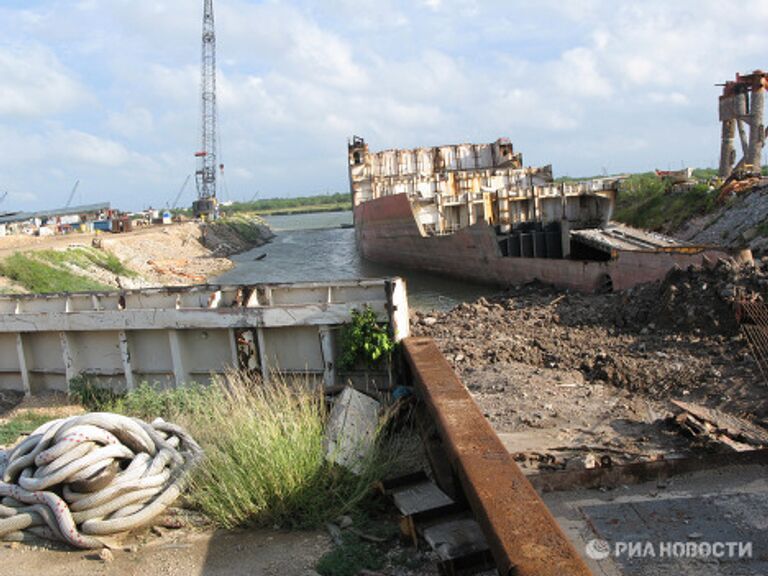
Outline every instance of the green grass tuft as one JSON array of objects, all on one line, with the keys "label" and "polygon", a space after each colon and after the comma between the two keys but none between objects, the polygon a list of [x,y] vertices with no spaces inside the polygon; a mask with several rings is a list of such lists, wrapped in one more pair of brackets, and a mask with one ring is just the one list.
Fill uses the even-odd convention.
[{"label": "green grass tuft", "polygon": [[7,445],[15,441],[21,434],[28,434],[32,432],[40,426],[51,419],[50,416],[28,412],[20,412],[8,421],[0,424],[0,445]]},{"label": "green grass tuft", "polygon": [[372,455],[359,476],[327,462],[324,443],[327,412],[322,391],[301,380],[287,382],[276,376],[275,383],[265,385],[249,380],[244,373],[232,373],[208,386],[193,386],[164,390],[145,384],[124,396],[97,408],[137,416],[149,421],[160,416],[185,426],[205,450],[205,457],[193,477],[187,498],[218,525],[227,528],[250,525],[291,528],[316,527],[354,509],[368,496],[373,481],[377,479],[386,465],[383,449]]},{"label": "green grass tuft", "polygon": [[34,293],[44,293],[107,290],[111,289],[111,287],[64,269],[51,265],[28,254],[16,253],[0,262],[0,274],[20,284],[28,291]]}]

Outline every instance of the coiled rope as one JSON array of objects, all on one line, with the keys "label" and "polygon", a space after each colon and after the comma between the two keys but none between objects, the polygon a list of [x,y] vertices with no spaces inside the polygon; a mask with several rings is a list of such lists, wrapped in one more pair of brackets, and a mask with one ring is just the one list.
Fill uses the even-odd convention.
[{"label": "coiled rope", "polygon": [[95,536],[113,535],[147,525],[167,508],[181,493],[188,479],[190,470],[202,456],[202,449],[183,428],[158,418],[149,424],[139,419],[111,413],[90,413],[47,422],[10,450],[0,452],[0,540],[24,540],[30,534],[64,541],[78,548],[100,548],[106,545]]}]

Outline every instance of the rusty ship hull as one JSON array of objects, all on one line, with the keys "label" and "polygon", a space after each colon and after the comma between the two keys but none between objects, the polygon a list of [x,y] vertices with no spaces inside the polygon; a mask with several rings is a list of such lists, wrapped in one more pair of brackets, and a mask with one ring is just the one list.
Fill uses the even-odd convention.
[{"label": "rusty ship hull", "polygon": [[515,257],[503,256],[494,229],[484,223],[475,223],[450,235],[438,236],[423,236],[416,221],[410,202],[406,193],[374,199],[354,208],[357,245],[362,256],[371,261],[444,275],[477,283],[504,286],[522,284],[537,281],[583,292],[592,292],[611,289],[621,290],[643,283],[662,279],[674,267],[702,266],[707,260],[714,262],[727,254],[715,249],[695,249],[689,252],[646,250],[617,251],[613,259],[606,261]]},{"label": "rusty ship hull", "polygon": [[366,260],[454,277],[472,282],[504,286],[537,281],[583,292],[622,290],[638,284],[662,279],[671,269],[699,266],[729,255],[715,247],[688,245],[658,234],[631,228],[611,221],[621,178],[601,178],[577,182],[555,182],[550,165],[540,168],[523,168],[522,157],[505,138],[490,144],[468,144],[370,152],[365,141],[357,137],[349,143],[349,172],[357,246]]}]

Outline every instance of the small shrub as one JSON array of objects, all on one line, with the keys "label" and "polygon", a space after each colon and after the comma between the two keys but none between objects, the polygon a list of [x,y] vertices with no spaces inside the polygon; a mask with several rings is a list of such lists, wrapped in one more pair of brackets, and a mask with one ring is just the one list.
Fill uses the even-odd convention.
[{"label": "small shrub", "polygon": [[69,396],[70,400],[79,404],[90,411],[110,411],[111,406],[116,402],[120,395],[108,388],[100,387],[92,383],[82,376],[79,376],[70,380],[69,385]]},{"label": "small shrub", "polygon": [[395,344],[385,329],[378,323],[376,313],[367,305],[362,311],[352,310],[351,322],[342,328],[341,339],[341,351],[339,363],[342,369],[350,369],[360,363],[372,367],[380,364],[382,360],[389,359],[394,349]]},{"label": "small shrub", "polygon": [[199,416],[203,416],[210,410],[211,406],[223,400],[223,394],[218,386],[205,386],[194,383],[175,388],[165,389],[144,382],[127,394],[119,396],[106,406],[108,411],[126,414],[149,421],[159,417],[173,421],[179,419],[189,420]]}]

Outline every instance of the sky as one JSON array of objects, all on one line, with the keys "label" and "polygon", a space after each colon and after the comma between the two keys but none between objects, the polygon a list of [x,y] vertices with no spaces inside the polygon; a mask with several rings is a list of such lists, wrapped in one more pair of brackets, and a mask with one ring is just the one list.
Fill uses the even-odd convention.
[{"label": "sky", "polygon": [[[223,201],[347,191],[346,142],[353,135],[364,137],[373,150],[510,139],[529,165],[553,164],[555,176],[576,176],[718,165],[720,127],[717,116],[718,83],[768,65],[768,3],[763,0],[648,0],[631,2],[618,0],[359,0],[287,1],[215,0],[218,51],[219,157],[225,168],[218,195]],[[0,0],[0,194],[8,191],[1,210],[40,210],[64,205],[76,180],[80,181],[73,203],[109,202],[129,211],[169,205],[195,167],[194,153],[200,147],[200,75],[202,0]],[[192,183],[183,192],[181,204],[190,205],[195,193]]]}]

